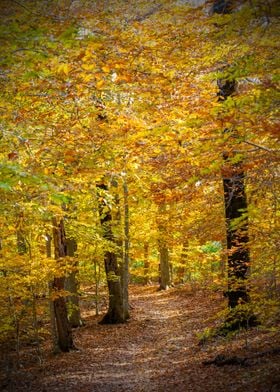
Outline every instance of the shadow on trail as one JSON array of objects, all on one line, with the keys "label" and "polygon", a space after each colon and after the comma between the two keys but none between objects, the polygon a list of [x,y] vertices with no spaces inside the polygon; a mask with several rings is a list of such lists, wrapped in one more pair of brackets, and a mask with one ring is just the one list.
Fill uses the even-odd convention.
[{"label": "shadow on trail", "polygon": [[46,358],[43,367],[21,370],[14,381],[14,391],[91,392],[175,392],[185,392],[244,391],[244,379],[247,383],[246,392],[255,391],[255,389],[250,389],[249,380],[250,369],[234,369],[230,366],[218,369],[213,366],[205,367],[202,362],[208,359],[222,347],[224,341],[203,347],[198,346],[197,335],[214,322],[208,320],[221,308],[222,300],[218,294],[207,294],[201,291],[194,293],[184,289],[172,289],[168,291],[157,291],[156,287],[139,287],[131,287],[131,301],[132,307],[131,318],[126,324],[112,325],[98,325],[99,317],[89,317],[86,325],[75,332],[75,341],[79,351]]}]

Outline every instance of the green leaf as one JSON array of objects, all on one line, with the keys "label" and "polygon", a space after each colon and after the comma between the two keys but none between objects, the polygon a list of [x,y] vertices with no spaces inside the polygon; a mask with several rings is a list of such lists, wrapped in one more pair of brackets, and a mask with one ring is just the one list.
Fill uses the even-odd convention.
[{"label": "green leaf", "polygon": [[52,193],[51,195],[51,199],[53,203],[58,204],[58,205],[65,204],[69,203],[70,199],[70,197],[62,193]]},{"label": "green leaf", "polygon": [[10,186],[11,185],[5,182],[0,182],[0,189],[4,190],[5,191],[12,191],[12,187]]},{"label": "green leaf", "polygon": [[68,27],[61,35],[60,33],[59,39],[62,41],[67,41],[73,39],[76,35],[78,31],[77,27],[72,25],[73,26]]}]

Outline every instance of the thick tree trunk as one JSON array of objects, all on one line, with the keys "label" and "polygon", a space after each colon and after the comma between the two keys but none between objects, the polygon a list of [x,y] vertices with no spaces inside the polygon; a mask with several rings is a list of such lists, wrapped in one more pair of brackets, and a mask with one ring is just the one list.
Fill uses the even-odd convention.
[{"label": "thick tree trunk", "polygon": [[249,302],[249,297],[246,286],[247,274],[248,266],[250,261],[248,245],[248,229],[247,206],[244,181],[244,174],[241,167],[232,168],[232,174],[230,178],[224,177],[223,179],[226,221],[227,237],[228,263],[228,304],[230,308],[234,308],[239,304]]},{"label": "thick tree trunk", "polygon": [[105,268],[109,293],[109,307],[107,312],[103,318],[100,323],[103,324],[113,324],[122,323],[126,320],[124,312],[123,299],[121,283],[119,273],[118,274],[117,255],[112,252],[106,251],[104,256]]},{"label": "thick tree trunk", "polygon": [[160,275],[159,279],[160,289],[163,290],[167,290],[170,286],[171,282],[170,281],[169,255],[169,251],[166,242],[165,238],[166,234],[166,229],[164,223],[164,216],[166,212],[166,208],[164,204],[159,205],[159,224],[158,222],[159,238],[158,243],[159,249],[159,253],[160,263],[159,267]]},{"label": "thick tree trunk", "polygon": [[[117,255],[115,251],[110,251],[106,250],[104,256],[105,269],[107,280],[109,295],[109,307],[107,312],[103,318],[100,323],[103,324],[111,324],[122,323],[126,321],[124,309],[123,293],[119,268],[118,266]],[[103,237],[108,241],[112,242],[116,244],[116,241],[113,235],[112,228],[112,216],[111,212],[103,199],[99,204],[100,214],[100,219],[103,231]],[[107,188],[103,183],[97,187],[103,190],[107,190]]]},{"label": "thick tree trunk", "polygon": [[[248,265],[250,260],[248,244],[248,229],[247,206],[244,179],[244,174],[241,163],[237,165],[231,163],[228,154],[225,152],[224,157],[225,163],[222,171],[223,179],[224,197],[226,221],[227,248],[228,268],[228,304],[230,308],[235,308],[238,304],[248,302],[249,298],[246,286],[246,282]],[[235,80],[225,79],[218,79],[217,84],[219,89],[218,96],[220,102],[223,102],[235,92],[236,84]],[[213,13],[225,14],[231,12],[231,1],[221,0],[216,0],[213,5]],[[224,130],[225,133],[230,131]]]},{"label": "thick tree trunk", "polygon": [[72,270],[65,280],[65,289],[71,294],[67,297],[68,313],[68,319],[72,328],[76,328],[83,325],[81,318],[79,302],[79,295],[78,291],[79,287],[77,279],[78,267],[78,261],[74,259],[77,248],[77,244],[74,238],[66,238],[66,248],[67,256],[71,257],[73,261],[72,262]]},{"label": "thick tree trunk", "polygon": [[[242,162],[235,164],[231,163],[229,154],[225,151],[224,156],[224,166],[222,171],[223,179],[226,224],[228,268],[228,304],[230,311],[226,319],[225,325],[221,328],[221,332],[227,333],[228,331],[250,326],[256,325],[256,318],[248,307],[237,307],[240,305],[249,303],[250,299],[247,288],[247,275],[248,267],[250,262],[248,230],[248,218],[247,203],[245,189],[244,172],[242,166]],[[235,92],[236,87],[236,83],[234,79],[226,78],[217,80],[219,101],[223,102]],[[221,14],[231,13],[232,9],[232,2],[229,0],[216,0],[213,5],[213,12]],[[225,128],[224,133],[232,132]]]},{"label": "thick tree trunk", "polygon": [[169,251],[165,244],[160,242],[159,246],[160,264],[160,289],[163,290],[167,290],[170,286],[170,279],[169,260]]},{"label": "thick tree trunk", "polygon": [[[67,309],[66,302],[65,298],[63,294],[65,281],[65,276],[55,277],[53,283],[54,306],[54,310],[56,322],[58,341],[58,345],[61,351],[67,352],[74,348],[71,327],[68,320],[67,313]],[[63,219],[58,222],[54,216],[53,221],[53,240],[54,244],[55,258],[59,264],[59,261],[66,256],[66,240]]]},{"label": "thick tree trunk", "polygon": [[[222,171],[223,181],[226,222],[227,247],[228,283],[228,304],[230,308],[234,308],[239,304],[249,302],[249,295],[246,287],[247,273],[250,258],[248,244],[249,240],[248,235],[248,217],[247,204],[244,181],[245,177],[242,167],[242,161],[238,164],[232,164],[226,151],[224,154],[224,166]],[[226,80],[218,80],[219,94],[219,101],[225,101],[235,90],[235,82]],[[225,133],[230,131],[224,130]]]}]

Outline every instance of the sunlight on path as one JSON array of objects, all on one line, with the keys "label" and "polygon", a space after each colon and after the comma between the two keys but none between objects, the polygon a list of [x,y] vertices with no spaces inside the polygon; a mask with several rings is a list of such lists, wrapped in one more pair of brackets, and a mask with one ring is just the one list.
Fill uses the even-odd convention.
[{"label": "sunlight on path", "polygon": [[155,287],[143,287],[137,286],[131,288],[130,300],[132,307],[131,318],[126,324],[114,325],[99,325],[98,321],[102,316],[88,316],[85,326],[75,331],[75,341],[80,350],[46,358],[42,368],[23,369],[18,377],[14,391],[19,392],[80,392],[221,392],[264,392],[265,389],[250,388],[250,368],[242,368],[203,366],[203,361],[224,350],[225,346],[222,340],[206,346],[199,346],[197,336],[209,324],[209,320],[219,309],[222,299],[218,295],[201,292],[191,293],[186,289],[172,289],[166,292],[157,291]]}]

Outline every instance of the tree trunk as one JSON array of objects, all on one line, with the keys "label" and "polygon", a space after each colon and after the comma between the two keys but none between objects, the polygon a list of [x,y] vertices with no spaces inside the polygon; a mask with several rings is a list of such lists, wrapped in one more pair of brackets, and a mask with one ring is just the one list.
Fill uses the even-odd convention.
[{"label": "tree trunk", "polygon": [[98,263],[96,258],[95,257],[93,261],[94,265],[94,272],[95,290],[95,313],[98,317],[99,313],[99,287],[101,275],[100,267]]},{"label": "tree trunk", "polygon": [[159,282],[161,291],[162,290],[167,290],[170,286],[170,280],[169,257],[169,251],[166,242],[165,238],[166,234],[166,229],[164,224],[164,220],[166,211],[166,207],[163,203],[159,207],[159,221],[158,225],[159,235],[158,246],[159,244],[159,248],[160,266],[159,264],[160,275]]},{"label": "tree trunk", "polygon": [[231,12],[232,8],[232,0],[216,0],[213,5],[212,10],[213,13],[222,14],[228,14]]},{"label": "tree trunk", "polygon": [[[231,164],[229,155],[226,151],[224,154],[224,165],[222,170],[224,194],[225,213],[226,221],[227,250],[228,280],[228,302],[229,308],[235,308],[238,304],[249,302],[249,297],[246,285],[248,267],[250,259],[248,244],[249,240],[248,235],[248,217],[247,204],[244,181],[245,177],[242,167],[242,162],[235,164]],[[224,101],[235,91],[235,82],[227,80],[218,80],[219,94],[219,101]],[[224,133],[232,132],[226,129]]]},{"label": "tree trunk", "polygon": [[24,236],[20,228],[18,231],[17,229],[17,243],[18,253],[19,255],[23,255],[27,253],[28,249],[28,247]]},{"label": "tree trunk", "polygon": [[149,270],[150,266],[149,259],[149,244],[150,243],[146,242],[144,244],[144,283],[147,285],[149,282],[150,281],[149,276]]},{"label": "tree trunk", "polygon": [[123,292],[124,308],[124,313],[125,319],[129,319],[129,295],[128,291],[129,277],[129,249],[130,245],[129,232],[129,215],[128,192],[128,187],[125,178],[123,183],[124,205],[124,245],[123,260],[122,283]]},{"label": "tree trunk", "polygon": [[[123,292],[121,284],[121,279],[118,264],[116,251],[106,250],[104,256],[105,270],[106,274],[109,293],[109,307],[107,312],[103,318],[100,323],[103,324],[111,324],[122,323],[126,320],[125,316],[123,298]],[[99,204],[100,214],[100,219],[103,231],[103,235],[104,239],[112,243],[117,244],[112,231],[112,215],[111,211],[106,204],[104,198],[104,194],[102,200]],[[108,189],[104,184],[100,184],[98,188],[105,191]]]},{"label": "tree trunk", "polygon": [[65,289],[71,294],[67,297],[68,313],[68,319],[70,324],[72,328],[76,328],[83,325],[81,318],[79,302],[79,296],[78,291],[79,287],[77,279],[78,265],[78,261],[74,259],[77,248],[77,244],[74,238],[66,238],[66,246],[67,256],[72,257],[72,265],[73,269],[65,279]]},{"label": "tree trunk", "polygon": [[[53,289],[53,282],[49,281],[48,283],[49,297],[49,307],[50,315],[51,333],[53,348],[53,352],[55,353],[59,353],[58,340],[56,324],[54,307],[54,303],[52,299]],[[52,237],[48,234],[46,234],[46,256],[51,259],[51,245]]]},{"label": "tree trunk", "polygon": [[[237,305],[248,304],[250,300],[247,287],[247,273],[250,261],[248,230],[248,218],[247,203],[245,189],[244,172],[242,166],[242,162],[235,164],[231,163],[229,153],[225,151],[224,156],[224,166],[222,170],[226,222],[228,281],[228,304],[230,311],[226,319],[225,325],[220,329],[226,333],[230,330],[235,330],[244,327],[252,326],[257,324],[256,318],[248,307],[239,308]],[[234,93],[236,88],[236,80],[229,78],[216,80],[219,90],[218,95],[220,103],[224,101]],[[230,0],[216,0],[213,5],[213,12],[221,14],[230,13],[232,4]],[[225,128],[224,133],[233,132]]]},{"label": "tree trunk", "polygon": [[[55,277],[53,283],[54,306],[54,310],[56,322],[58,341],[58,346],[62,352],[68,352],[72,349],[74,349],[71,327],[68,320],[67,313],[67,309],[65,297],[63,294],[65,281],[64,275],[59,277]],[[56,218],[54,217],[52,221],[53,223],[53,238],[54,244],[55,258],[58,263],[66,256],[66,240],[63,219],[61,219],[58,223]]]},{"label": "tree trunk", "polygon": [[[179,283],[184,283],[185,281],[186,267],[187,259],[188,253],[187,255],[188,249],[188,245],[187,241],[184,241],[182,249],[181,256],[180,264],[177,270],[177,276]],[[191,276],[191,274],[188,270],[188,280],[190,280]]]},{"label": "tree trunk", "polygon": [[170,280],[169,261],[169,251],[165,244],[160,241],[159,247],[160,261],[160,289],[162,290],[166,290],[169,288],[170,284]]},{"label": "tree trunk", "polygon": [[[121,281],[124,315],[125,320],[129,319],[129,309],[128,292],[128,288],[129,274],[128,276],[129,268],[129,221],[128,196],[128,192],[126,184],[124,182],[123,186],[124,202],[124,226],[122,225],[122,218],[120,202],[120,198],[118,192],[115,196],[115,201],[117,209],[116,217],[117,227],[121,230],[124,228],[124,240],[122,233],[121,233],[117,242],[119,249],[118,259],[120,260],[119,265],[119,272]],[[117,188],[118,184],[116,180],[112,181],[112,186]]]},{"label": "tree trunk", "polygon": [[245,303],[249,301],[249,297],[246,286],[247,275],[247,271],[250,260],[248,245],[248,229],[247,206],[244,181],[244,174],[241,167],[235,167],[235,169],[233,168],[231,177],[227,178],[223,177],[224,195],[226,220],[227,238],[228,264],[228,304],[230,308],[234,308],[241,303]]}]

